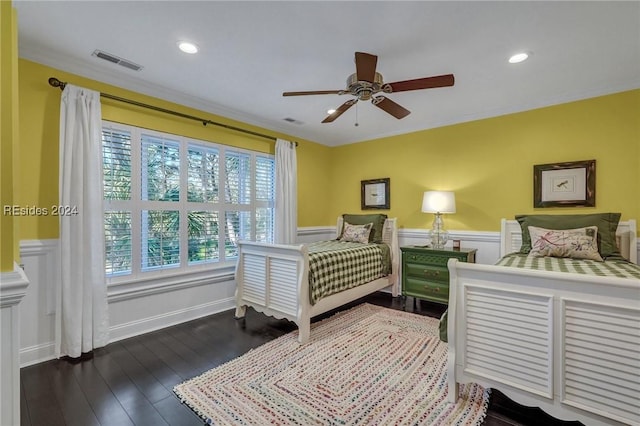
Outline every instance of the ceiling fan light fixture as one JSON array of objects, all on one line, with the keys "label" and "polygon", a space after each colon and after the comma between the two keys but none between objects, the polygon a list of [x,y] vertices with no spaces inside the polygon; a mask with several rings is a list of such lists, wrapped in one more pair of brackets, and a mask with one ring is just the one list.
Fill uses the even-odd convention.
[{"label": "ceiling fan light fixture", "polygon": [[528,59],[529,55],[529,54],[525,52],[521,52],[511,56],[508,61],[509,63],[513,64],[520,63]]},{"label": "ceiling fan light fixture", "polygon": [[189,54],[194,54],[198,52],[198,46],[190,42],[183,41],[179,41],[178,44],[178,48],[182,51]]},{"label": "ceiling fan light fixture", "polygon": [[337,110],[335,109],[331,108],[327,110],[327,114],[332,114]]}]

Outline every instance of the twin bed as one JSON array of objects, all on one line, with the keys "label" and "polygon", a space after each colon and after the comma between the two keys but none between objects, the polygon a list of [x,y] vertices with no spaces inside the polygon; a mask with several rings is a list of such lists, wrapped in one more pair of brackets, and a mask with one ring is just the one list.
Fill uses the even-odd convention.
[{"label": "twin bed", "polygon": [[[396,219],[380,215],[364,215],[359,217],[347,216],[353,222],[362,223],[372,219],[376,224],[371,234],[377,233],[371,244],[363,244],[368,251],[383,250],[374,266],[379,272],[346,269],[328,256],[330,246],[344,244],[348,250],[359,244],[346,241],[324,242],[319,244],[285,245],[245,242],[240,242],[236,274],[236,318],[244,317],[247,306],[267,315],[290,320],[299,327],[299,343],[305,343],[309,339],[311,318],[389,286],[394,297],[399,295],[399,250]],[[359,281],[352,280],[345,288],[331,288],[332,277],[348,279],[356,275],[360,277]],[[337,219],[337,239],[343,235],[344,220],[342,216]],[[371,252],[362,256],[376,257]],[[356,259],[355,263],[364,263],[363,259]],[[321,290],[314,284],[325,285]],[[346,258],[352,255],[337,255]],[[310,279],[315,283],[310,286]]]},{"label": "twin bed", "polygon": [[[450,295],[448,313],[448,398],[451,403],[458,397],[458,384],[471,382],[499,390],[518,403],[541,408],[554,417],[564,420],[578,420],[587,425],[640,424],[640,268],[635,268],[615,254],[606,257],[605,262],[570,259],[564,263],[554,258],[536,258],[526,255],[510,254],[520,250],[523,241],[521,223],[502,220],[501,255],[506,255],[499,263],[513,266],[483,265],[450,261]],[[619,222],[616,233],[621,253],[633,263],[637,263],[636,221]],[[609,263],[622,269],[615,276],[606,276]],[[540,269],[531,269],[533,263],[540,263]]]},{"label": "twin bed", "polygon": [[[640,424],[640,274],[640,269],[628,268],[619,276],[608,276],[607,265],[618,262],[624,271],[629,263],[637,264],[637,231],[635,221],[610,221],[596,230],[588,230],[576,240],[580,250],[585,249],[589,257],[603,254],[604,262],[591,259],[558,263],[540,252],[541,258],[525,255],[506,255],[520,251],[539,250],[541,241],[554,245],[554,235],[546,234],[535,240],[524,229],[530,229],[525,216],[517,221],[502,220],[500,251],[503,265],[487,265],[450,261],[450,292],[447,330],[449,338],[448,401],[456,402],[459,384],[473,382],[500,390],[515,401],[525,405],[539,407],[554,417],[565,420],[578,420],[588,425]],[[310,245],[283,245],[243,242],[239,244],[239,258],[237,266],[236,317],[243,317],[247,306],[271,316],[288,319],[298,325],[300,343],[309,339],[311,318],[371,293],[390,286],[394,297],[399,295],[399,253],[396,219],[385,219],[382,231],[382,244],[388,246],[391,269],[367,283],[315,298],[308,282],[317,272],[310,271],[310,258],[317,257]],[[341,216],[337,223],[338,237],[342,234],[343,220]],[[596,253],[584,241],[595,242],[598,233]],[[584,217],[575,216],[579,227],[584,225]],[[544,270],[529,269],[539,263]],[[617,247],[628,262],[615,253]],[[559,228],[549,229],[568,229],[565,223]]]}]

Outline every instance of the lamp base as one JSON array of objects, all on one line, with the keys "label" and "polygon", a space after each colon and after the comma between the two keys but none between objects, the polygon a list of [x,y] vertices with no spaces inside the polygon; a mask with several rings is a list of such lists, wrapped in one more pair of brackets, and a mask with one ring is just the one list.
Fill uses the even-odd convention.
[{"label": "lamp base", "polygon": [[441,231],[438,233],[433,233],[432,231],[431,238],[431,247],[436,249],[440,249],[444,248],[448,240],[448,232],[446,231]]},{"label": "lamp base", "polygon": [[441,213],[436,213],[430,235],[431,243],[432,248],[438,249],[442,249],[445,245],[448,240],[448,232],[444,230],[444,225]]}]

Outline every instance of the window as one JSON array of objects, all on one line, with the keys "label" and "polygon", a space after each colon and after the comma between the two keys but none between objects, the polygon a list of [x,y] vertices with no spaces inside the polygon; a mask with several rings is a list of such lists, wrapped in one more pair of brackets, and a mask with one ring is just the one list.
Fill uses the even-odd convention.
[{"label": "window", "polygon": [[191,269],[218,262],[235,259],[238,253],[237,244],[239,240],[273,242],[274,189],[275,169],[274,156],[103,121],[102,143],[103,151],[105,250],[105,272],[108,277],[134,276],[155,271]]}]

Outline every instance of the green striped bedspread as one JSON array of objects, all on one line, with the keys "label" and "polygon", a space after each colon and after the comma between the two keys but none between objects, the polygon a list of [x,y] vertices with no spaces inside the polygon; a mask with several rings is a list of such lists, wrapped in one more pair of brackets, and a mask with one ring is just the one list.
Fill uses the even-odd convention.
[{"label": "green striped bedspread", "polygon": [[615,277],[636,279],[640,280],[640,266],[632,263],[619,256],[613,256],[609,257],[603,262],[579,259],[548,257],[536,257],[518,253],[512,253],[505,256],[498,261],[496,265],[503,266],[550,271],[566,272],[602,276],[611,276]]},{"label": "green striped bedspread", "polygon": [[309,256],[309,267],[310,301],[312,305],[323,297],[369,282],[389,274],[391,270],[390,250],[387,244],[364,244],[331,240],[311,243],[307,245]]}]

